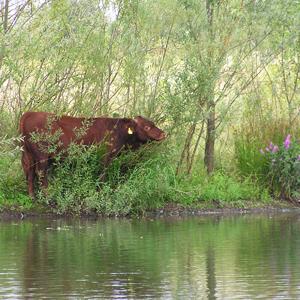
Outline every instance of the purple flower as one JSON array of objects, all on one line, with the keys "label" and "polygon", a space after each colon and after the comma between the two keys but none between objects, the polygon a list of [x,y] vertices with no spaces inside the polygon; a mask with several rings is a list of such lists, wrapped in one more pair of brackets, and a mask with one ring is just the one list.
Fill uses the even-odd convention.
[{"label": "purple flower", "polygon": [[272,153],[274,153],[278,152],[279,148],[277,145],[274,145],[272,151]]},{"label": "purple flower", "polygon": [[266,151],[270,152],[275,153],[279,150],[279,147],[278,146],[273,144],[272,141],[271,141],[269,145],[266,149]]},{"label": "purple flower", "polygon": [[289,149],[291,142],[291,136],[292,135],[288,134],[284,142],[284,145],[285,149]]},{"label": "purple flower", "polygon": [[300,161],[300,155],[298,155],[297,160],[298,161]]}]

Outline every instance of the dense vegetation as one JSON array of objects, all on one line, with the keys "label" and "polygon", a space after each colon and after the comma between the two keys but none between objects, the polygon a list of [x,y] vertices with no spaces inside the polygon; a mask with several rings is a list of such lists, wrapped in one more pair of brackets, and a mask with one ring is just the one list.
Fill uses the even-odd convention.
[{"label": "dense vegetation", "polygon": [[298,196],[300,164],[298,139],[299,127],[300,13],[297,1],[266,0],[262,1],[228,0],[163,0],[159,1],[137,0],[71,0],[19,1],[3,0],[0,7],[2,22],[0,30],[0,206],[29,208],[34,204],[26,195],[25,180],[21,170],[18,125],[19,116],[26,110],[41,110],[77,116],[128,116],[143,115],[152,119],[168,133],[168,140],[160,145],[150,145],[136,153],[128,153],[113,162],[108,171],[109,175],[106,181],[99,181],[99,148],[83,149],[73,146],[71,155],[65,161],[58,161],[52,171],[48,193],[39,193],[39,203],[47,203],[59,212],[72,211],[95,211],[107,214],[125,214],[161,206],[168,201],[196,205],[211,204],[244,206],[246,199],[258,204],[276,198],[297,200]]}]

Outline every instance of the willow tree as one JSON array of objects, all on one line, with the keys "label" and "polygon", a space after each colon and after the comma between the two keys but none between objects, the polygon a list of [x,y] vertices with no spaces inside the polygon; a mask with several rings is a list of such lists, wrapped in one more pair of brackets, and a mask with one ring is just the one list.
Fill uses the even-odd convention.
[{"label": "willow tree", "polygon": [[[47,110],[62,113],[92,115],[126,115],[143,114],[155,120],[165,120],[171,134],[173,129],[178,138],[181,149],[178,159],[178,171],[183,164],[189,174],[197,157],[203,157],[208,174],[214,170],[215,160],[215,146],[224,123],[231,113],[238,100],[243,99],[242,94],[278,55],[279,43],[266,43],[269,39],[284,32],[279,30],[289,19],[296,7],[292,0],[287,1],[217,0],[163,0],[159,1],[139,0],[80,0],[24,1],[14,20],[5,15],[14,1],[5,0],[2,8],[3,24],[0,31],[2,46],[5,45],[5,54],[2,50],[0,89],[2,107],[15,114],[15,118],[11,118],[16,125],[16,118],[25,110]],[[285,67],[290,62],[286,57],[287,52],[283,49],[281,73],[287,101],[290,105],[291,117],[297,115],[294,106],[297,89],[299,63],[295,63],[295,77],[290,77]],[[291,81],[295,83],[292,89],[288,88]]]},{"label": "willow tree", "polygon": [[[190,145],[199,144],[199,135],[203,135],[204,143],[204,163],[209,174],[214,170],[215,150],[215,145],[218,135],[218,129],[222,127],[223,123],[237,101],[254,80],[265,70],[266,66],[276,58],[278,53],[273,49],[266,49],[262,47],[274,32],[274,27],[269,21],[272,16],[264,16],[268,9],[273,5],[271,1],[262,2],[244,1],[230,1],[210,0],[202,1],[188,0],[182,1],[178,0],[182,12],[180,38],[177,42],[184,49],[182,58],[184,67],[180,69],[178,77],[183,86],[182,97],[190,97],[189,104],[192,108],[192,115],[182,153],[182,157],[191,155]],[[192,155],[196,152],[193,148]],[[189,160],[191,165],[194,160]],[[255,64],[250,63],[255,60]]]}]

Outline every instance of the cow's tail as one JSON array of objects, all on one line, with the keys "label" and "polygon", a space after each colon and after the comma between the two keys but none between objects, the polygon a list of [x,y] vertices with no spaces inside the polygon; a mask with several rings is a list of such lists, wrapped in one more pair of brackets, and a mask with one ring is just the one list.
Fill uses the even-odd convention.
[{"label": "cow's tail", "polygon": [[22,135],[26,134],[25,133],[25,121],[27,118],[29,114],[30,113],[26,112],[21,116],[19,123],[19,133]]}]

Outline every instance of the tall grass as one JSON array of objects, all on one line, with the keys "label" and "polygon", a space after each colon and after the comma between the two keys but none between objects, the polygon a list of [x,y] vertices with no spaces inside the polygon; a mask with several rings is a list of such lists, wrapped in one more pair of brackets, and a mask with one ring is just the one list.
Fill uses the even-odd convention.
[{"label": "tall grass", "polygon": [[47,196],[40,192],[40,201],[47,203],[55,202],[55,210],[61,213],[66,212],[93,212],[101,213],[105,215],[126,215],[130,213],[142,212],[147,209],[161,206],[165,200],[172,199],[173,188],[175,180],[175,171],[171,164],[168,162],[169,156],[166,150],[161,151],[161,147],[154,145],[149,145],[136,152],[126,152],[116,158],[105,170],[101,164],[104,155],[102,146],[94,146],[87,148],[81,145],[71,145],[68,151],[68,156],[63,160],[56,160],[54,167],[50,175],[50,183],[47,192]]},{"label": "tall grass", "polygon": [[1,137],[0,140],[0,207],[12,207],[16,206],[20,208],[27,209],[31,208],[33,204],[32,199],[27,196],[26,188],[26,184],[21,167],[20,146],[19,148],[20,138],[13,138]]},{"label": "tall grass", "polygon": [[205,171],[204,167],[196,169],[191,175],[182,177],[176,175],[176,166],[173,162],[174,158],[174,149],[168,145],[160,145],[150,144],[137,151],[124,153],[118,157],[105,169],[100,163],[103,157],[103,148],[97,145],[87,148],[81,145],[71,145],[68,155],[64,160],[56,160],[50,173],[49,186],[46,195],[40,190],[39,200],[46,205],[51,205],[55,212],[62,213],[96,213],[110,216],[140,214],[148,210],[155,209],[162,207],[168,202],[175,202],[184,206],[201,204],[206,205],[216,200],[224,206],[229,205],[238,205],[237,200],[259,200],[261,196],[261,190],[248,180],[242,182],[234,176],[220,172],[210,177],[205,176]]},{"label": "tall grass", "polygon": [[263,119],[257,119],[251,120],[245,118],[243,123],[241,124],[240,129],[236,131],[234,136],[235,158],[236,165],[239,172],[242,176],[250,176],[262,179],[267,173],[267,162],[265,157],[261,155],[260,150],[263,149],[272,142],[279,145],[282,144],[287,134],[292,133],[296,136],[300,133],[296,123],[290,127],[289,120],[282,118],[283,119],[271,118],[269,115],[269,118]]}]

